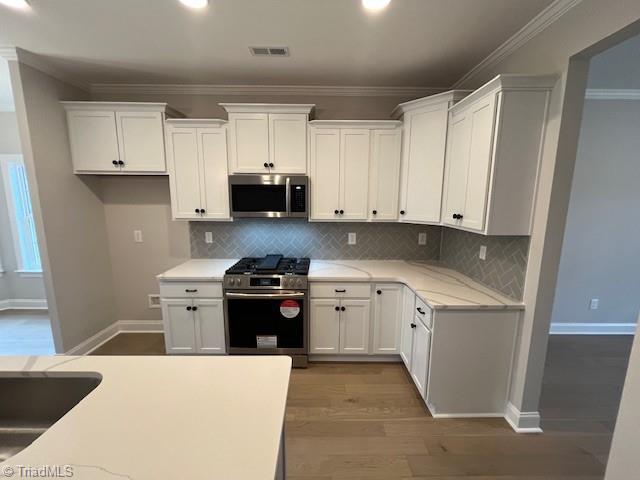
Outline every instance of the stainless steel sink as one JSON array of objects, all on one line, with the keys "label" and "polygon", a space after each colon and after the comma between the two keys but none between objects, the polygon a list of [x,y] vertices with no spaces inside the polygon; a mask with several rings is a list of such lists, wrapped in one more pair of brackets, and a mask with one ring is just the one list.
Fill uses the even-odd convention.
[{"label": "stainless steel sink", "polygon": [[64,376],[60,374],[44,376],[0,377],[0,463],[14,455],[29,445],[57,421],[61,418],[100,384],[101,378],[98,374],[88,373],[81,376]]}]

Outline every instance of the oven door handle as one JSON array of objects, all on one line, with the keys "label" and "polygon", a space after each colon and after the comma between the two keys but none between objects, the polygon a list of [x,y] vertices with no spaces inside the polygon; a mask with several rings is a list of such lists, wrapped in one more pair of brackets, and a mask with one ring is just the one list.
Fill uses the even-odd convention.
[{"label": "oven door handle", "polygon": [[271,299],[286,298],[302,298],[306,296],[305,292],[279,293],[270,294],[268,293],[256,294],[242,293],[230,292],[226,292],[225,295],[226,298],[258,299],[273,298]]}]

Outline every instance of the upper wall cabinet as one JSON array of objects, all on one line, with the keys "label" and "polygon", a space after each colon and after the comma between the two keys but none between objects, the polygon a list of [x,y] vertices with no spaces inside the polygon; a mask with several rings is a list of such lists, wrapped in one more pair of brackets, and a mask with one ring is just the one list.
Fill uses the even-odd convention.
[{"label": "upper wall cabinet", "polygon": [[469,91],[451,91],[400,104],[391,115],[403,119],[402,166],[399,212],[400,222],[419,223],[440,223],[441,205],[447,134],[448,110],[454,103],[467,95]]},{"label": "upper wall cabinet", "polygon": [[500,75],[456,104],[450,109],[446,167],[444,189],[443,224],[488,235],[530,235],[533,205],[550,93],[556,80],[553,76]]},{"label": "upper wall cabinet", "polygon": [[166,174],[163,124],[166,117],[176,117],[182,115],[168,107],[166,103],[122,103],[100,102],[61,102],[67,113],[71,152],[75,174]]},{"label": "upper wall cabinet", "polygon": [[229,122],[229,172],[235,174],[245,173],[306,174],[307,170],[307,123],[314,106],[310,104],[235,104],[225,103],[220,105],[228,112]]},{"label": "upper wall cabinet", "polygon": [[311,220],[357,221],[395,219],[394,209],[397,209],[399,164],[399,121],[350,121],[346,120],[330,121],[319,120],[311,122],[310,139]]},{"label": "upper wall cabinet", "polygon": [[172,119],[166,122],[166,139],[171,198],[172,214],[174,219],[203,220],[230,220],[227,165],[227,130],[225,121],[219,120]]}]

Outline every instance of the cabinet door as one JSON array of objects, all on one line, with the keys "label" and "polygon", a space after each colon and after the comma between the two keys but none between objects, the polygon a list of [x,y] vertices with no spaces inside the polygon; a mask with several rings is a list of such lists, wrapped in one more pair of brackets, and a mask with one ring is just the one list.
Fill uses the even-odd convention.
[{"label": "cabinet door", "polygon": [[403,286],[396,284],[375,284],[374,307],[374,336],[373,353],[386,354],[391,354],[398,353],[400,348],[400,337],[403,314]]},{"label": "cabinet door", "polygon": [[406,213],[399,218],[404,221],[415,222],[436,223],[440,221],[443,178],[445,159],[448,113],[448,102],[441,105],[431,107],[421,111],[409,113],[405,119],[405,133],[403,155],[403,160],[405,164],[403,175],[403,187],[401,209]]},{"label": "cabinet door", "polygon": [[370,130],[360,129],[342,129],[340,135],[341,139],[340,152],[340,209],[345,212],[337,217],[341,220],[364,220],[368,218],[369,161],[370,157]]},{"label": "cabinet door", "polygon": [[274,164],[271,173],[301,174],[306,174],[307,142],[307,120],[308,116],[305,114],[269,114],[269,146],[270,150],[269,161]]},{"label": "cabinet door", "polygon": [[404,286],[403,295],[402,324],[401,328],[400,355],[408,370],[411,370],[412,353],[413,343],[413,328],[410,326],[413,324],[415,312],[415,295],[412,290]]},{"label": "cabinet door", "polygon": [[340,315],[336,308],[339,307],[339,301],[330,299],[324,300],[318,300],[312,299],[310,303],[310,345],[309,352],[313,354],[335,354],[339,353],[340,347]]},{"label": "cabinet door", "polygon": [[269,123],[268,114],[237,113],[229,115],[230,150],[229,155],[231,173],[268,173],[269,169],[265,167],[264,163],[269,163]]},{"label": "cabinet door", "polygon": [[194,313],[196,329],[197,353],[218,354],[226,354],[225,341],[224,317],[223,310],[223,299],[204,299],[194,301],[194,308],[198,308]]},{"label": "cabinet door", "polygon": [[453,217],[454,215],[463,214],[464,210],[469,162],[469,151],[471,128],[471,120],[466,111],[452,116],[449,128],[449,142],[447,156],[447,165],[445,193],[445,203],[443,211],[443,223],[450,225],[457,225],[461,222]]},{"label": "cabinet door", "polygon": [[429,364],[430,359],[431,333],[429,329],[424,325],[420,319],[415,318],[413,323],[417,326],[414,329],[413,350],[412,354],[411,373],[412,378],[422,397],[426,398]]},{"label": "cabinet door", "polygon": [[200,218],[212,220],[225,220],[230,219],[229,204],[227,164],[227,141],[225,128],[211,127],[211,128],[197,128],[200,157],[200,172],[201,208],[206,211]]},{"label": "cabinet door", "polygon": [[201,208],[201,201],[198,144],[197,132],[195,128],[167,128],[167,149],[169,160],[169,175],[170,179],[172,215],[174,219],[199,219],[200,215],[194,211]]},{"label": "cabinet door", "polygon": [[365,354],[369,352],[369,335],[370,313],[370,300],[341,300],[340,323],[340,353],[347,354]]},{"label": "cabinet door", "polygon": [[339,210],[340,193],[340,132],[336,129],[312,129],[310,142],[311,146],[310,161],[311,179],[311,220],[332,220],[339,217],[334,211]]},{"label": "cabinet door", "polygon": [[117,130],[120,153],[120,158],[124,163],[122,172],[141,173],[162,173],[166,171],[163,125],[163,114],[159,112],[133,112],[123,111],[116,113]]},{"label": "cabinet door", "polygon": [[90,172],[119,173],[121,168],[112,162],[120,160],[116,128],[115,113],[111,111],[67,111],[67,117],[70,140],[70,146],[74,171],[79,172]]},{"label": "cabinet door", "polygon": [[489,176],[491,164],[495,115],[496,95],[492,95],[477,102],[469,110],[470,123],[468,175],[463,216],[461,226],[480,231],[484,230],[489,183]]},{"label": "cabinet door", "polygon": [[396,220],[398,216],[399,178],[400,172],[400,143],[401,135],[399,130],[377,130],[372,132],[371,173],[371,178],[369,207],[369,219],[374,220]]},{"label": "cabinet door", "polygon": [[196,337],[194,317],[192,310],[192,301],[187,299],[177,299],[175,300],[162,300],[162,314],[164,327],[166,350],[168,354],[190,354],[196,352]]}]

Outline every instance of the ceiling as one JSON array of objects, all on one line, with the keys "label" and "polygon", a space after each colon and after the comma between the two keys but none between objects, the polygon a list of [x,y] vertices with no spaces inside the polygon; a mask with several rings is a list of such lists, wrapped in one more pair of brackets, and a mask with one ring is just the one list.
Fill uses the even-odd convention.
[{"label": "ceiling", "polygon": [[[30,0],[31,11],[19,11],[0,6],[0,45],[16,46],[47,57],[64,73],[86,83],[174,83],[197,84],[392,86],[449,87],[552,2],[548,0],[393,0],[385,11],[374,14],[364,11],[359,0],[212,0],[205,11],[189,10],[175,0]],[[292,55],[285,58],[261,58],[250,55],[248,46],[288,46]]]}]

